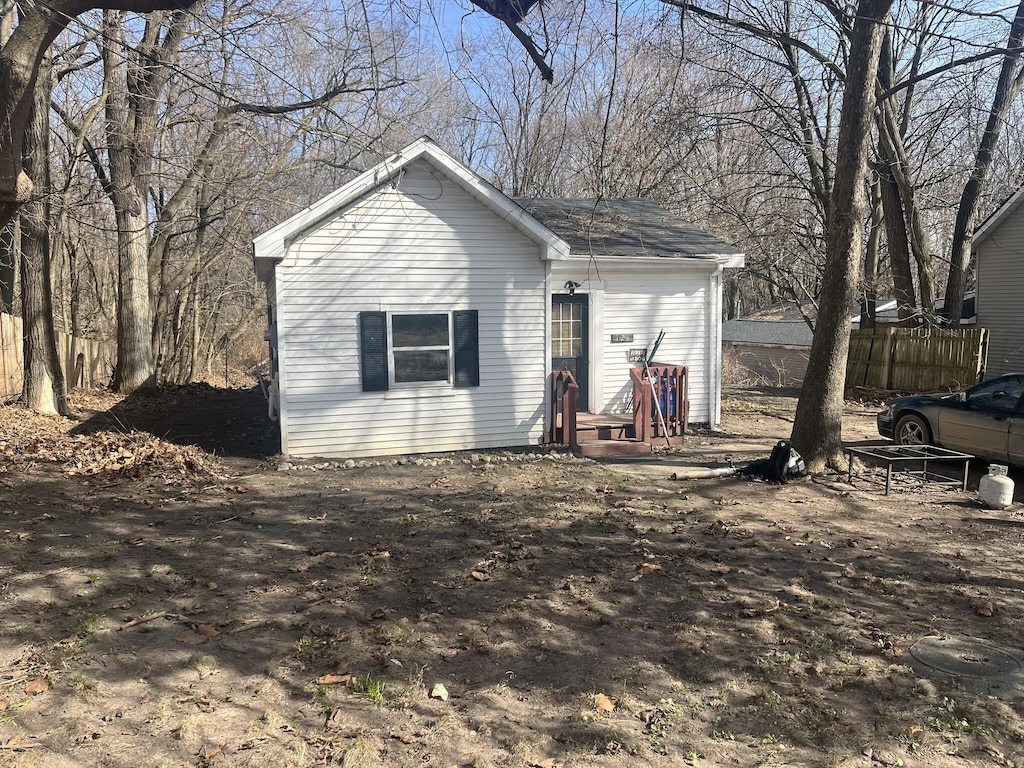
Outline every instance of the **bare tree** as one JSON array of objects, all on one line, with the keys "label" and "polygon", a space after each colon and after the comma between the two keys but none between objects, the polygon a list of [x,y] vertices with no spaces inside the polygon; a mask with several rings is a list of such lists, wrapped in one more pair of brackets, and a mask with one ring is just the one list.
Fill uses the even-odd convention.
[{"label": "bare tree", "polygon": [[38,412],[66,414],[65,378],[57,350],[51,299],[50,179],[49,124],[51,83],[49,54],[45,54],[40,62],[31,116],[24,138],[24,170],[36,179],[36,194],[21,210],[21,274],[24,351],[23,400],[26,407]]},{"label": "bare tree", "polygon": [[792,433],[793,444],[804,457],[810,472],[821,471],[827,466],[841,467],[844,463],[842,440],[843,395],[849,346],[850,318],[849,309],[853,302],[862,261],[862,233],[866,210],[867,161],[875,96],[875,84],[887,17],[894,0],[861,0],[856,9],[856,16],[850,36],[850,53],[840,121],[830,225],[826,237],[826,257],[818,319]]},{"label": "bare tree", "polygon": [[950,257],[950,269],[945,293],[943,314],[953,324],[959,323],[961,317],[973,236],[983,191],[993,165],[996,149],[1011,103],[1024,85],[1024,69],[1017,68],[1022,57],[1024,38],[1024,0],[1021,1],[1011,24],[1005,53],[1002,58],[998,78],[989,110],[987,122],[976,151],[970,177],[964,187],[957,210]]},{"label": "bare tree", "polygon": [[79,16],[90,10],[102,8],[143,13],[158,10],[190,8],[196,0],[50,0],[46,3],[11,4],[2,9],[6,16],[17,13],[17,22],[6,19],[5,23],[14,27],[0,50],[0,227],[12,219],[19,207],[31,198],[34,184],[22,164],[25,133],[31,116],[32,101],[40,60],[58,35]]}]

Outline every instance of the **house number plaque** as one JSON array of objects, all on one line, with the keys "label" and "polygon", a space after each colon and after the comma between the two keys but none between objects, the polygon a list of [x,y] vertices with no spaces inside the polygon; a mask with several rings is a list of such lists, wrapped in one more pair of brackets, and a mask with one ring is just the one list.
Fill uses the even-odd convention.
[{"label": "house number plaque", "polygon": [[634,340],[634,334],[611,334],[611,343],[615,344],[622,343],[632,343]]}]

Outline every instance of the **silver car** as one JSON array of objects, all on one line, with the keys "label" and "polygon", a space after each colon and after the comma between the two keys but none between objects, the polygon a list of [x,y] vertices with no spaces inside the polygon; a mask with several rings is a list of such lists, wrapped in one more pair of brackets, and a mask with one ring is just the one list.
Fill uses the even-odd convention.
[{"label": "silver car", "polygon": [[877,415],[878,433],[902,445],[936,445],[995,461],[1024,466],[1024,372],[1005,375],[982,383],[961,392],[900,397],[887,403],[884,411]]}]

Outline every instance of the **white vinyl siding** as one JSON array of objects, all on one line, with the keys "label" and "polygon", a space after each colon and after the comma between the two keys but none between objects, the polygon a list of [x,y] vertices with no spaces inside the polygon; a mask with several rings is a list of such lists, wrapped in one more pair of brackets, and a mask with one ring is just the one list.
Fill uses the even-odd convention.
[{"label": "white vinyl siding", "polygon": [[1021,307],[1021,298],[1024,293],[1024,207],[1017,207],[1005,220],[993,229],[989,236],[980,242],[977,249],[977,325],[989,329],[989,347],[985,375],[989,378],[1007,373],[1024,371],[1024,314]]},{"label": "white vinyl siding", "polygon": [[[442,172],[421,160],[405,168],[394,187],[389,183],[294,239],[277,271],[283,389],[282,450],[295,457],[354,457],[535,444],[542,438],[544,423],[546,305],[545,270],[538,244],[497,216]],[[466,309],[477,310],[479,323],[480,387],[459,388],[403,384],[383,393],[361,391],[358,312],[383,311],[394,314],[445,313]]]},{"label": "white vinyl siding", "polygon": [[[601,284],[586,269],[586,265],[556,264],[552,283],[557,288],[570,278],[582,284],[577,293],[590,295],[590,411],[596,413],[620,413],[632,410],[632,389],[630,370],[635,364],[628,360],[629,350],[650,347],[662,329],[666,333],[656,356],[658,362],[688,366],[689,382],[690,422],[714,422],[716,413],[715,392],[710,385],[710,376],[720,374],[710,370],[709,349],[711,342],[710,313],[717,304],[711,300],[711,276],[717,266],[713,262],[702,264],[676,259],[664,259],[664,265],[648,262],[625,268],[607,263],[601,264]],[[633,334],[633,343],[611,343],[612,334]]]}]

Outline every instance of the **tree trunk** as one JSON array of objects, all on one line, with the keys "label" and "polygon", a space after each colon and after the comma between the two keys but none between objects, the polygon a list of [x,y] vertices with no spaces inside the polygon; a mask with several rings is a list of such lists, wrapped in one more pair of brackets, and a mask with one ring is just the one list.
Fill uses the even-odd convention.
[{"label": "tree trunk", "polygon": [[892,165],[880,146],[880,176],[879,181],[883,214],[887,237],[889,261],[899,319],[905,322],[914,315],[916,310],[916,295],[910,263],[909,240],[903,208],[898,186],[892,177]]},{"label": "tree trunk", "polygon": [[1014,74],[1021,55],[1021,44],[1024,39],[1024,0],[1021,0],[1012,23],[1007,46],[1008,53],[1004,55],[986,126],[978,146],[971,175],[962,193],[956,216],[951,249],[949,274],[944,299],[943,314],[951,324],[958,325],[961,319],[973,238],[981,193],[990,173],[995,151],[1009,107],[1020,90],[1024,73]]},{"label": "tree trunk", "polygon": [[135,121],[129,121],[128,63],[125,56],[126,44],[123,26],[123,12],[106,11],[104,15],[105,44],[103,50],[105,84],[108,94],[106,109],[110,190],[117,226],[118,273],[117,322],[117,359],[114,372],[113,389],[121,394],[155,386],[155,369],[151,336],[152,320],[149,279],[149,234],[145,190],[146,175],[140,179],[133,157],[133,137],[130,132]]},{"label": "tree trunk", "polygon": [[864,262],[864,271],[863,290],[861,302],[861,312],[860,329],[875,329],[877,320],[877,279],[878,275],[880,236],[883,224],[879,184],[877,180],[871,187],[871,225]]},{"label": "tree trunk", "polygon": [[194,274],[190,289],[191,333],[189,351],[190,352],[187,370],[187,378],[185,383],[191,383],[195,381],[199,366],[201,334],[200,289],[200,276],[197,270]]},{"label": "tree trunk", "polygon": [[34,177],[39,195],[21,208],[22,304],[24,342],[23,360],[24,364],[23,393],[24,404],[33,411],[54,414],[66,414],[65,380],[57,349],[52,306],[50,250],[49,159],[49,110],[51,87],[49,56],[40,65],[40,75],[37,81],[33,113],[25,135],[23,168]]},{"label": "tree trunk", "polygon": [[[899,268],[909,275],[911,254],[917,267],[918,296],[914,296],[912,279],[898,287],[901,292],[910,286],[910,300],[906,305],[900,300],[901,319],[909,318],[914,307],[920,307],[920,313],[927,317],[934,316],[935,301],[931,251],[917,204],[917,188],[910,175],[910,162],[906,152],[904,131],[907,117],[912,109],[912,95],[908,92],[903,108],[903,121],[897,118],[898,105],[892,96],[879,104],[875,114],[878,131],[879,155],[885,165],[886,179],[890,184],[886,191],[889,240],[890,252],[894,261],[900,260]],[[893,84],[894,75],[891,35],[887,33],[883,41],[883,50],[880,58],[878,80],[880,88],[887,89]],[[906,276],[900,274],[901,283]],[[897,214],[902,220],[896,221]]]},{"label": "tree trunk", "polygon": [[14,293],[16,272],[18,267],[17,252],[15,245],[15,223],[11,222],[0,229],[0,312],[11,314],[14,310]]},{"label": "tree trunk", "polygon": [[826,236],[826,257],[818,317],[807,369],[794,421],[792,444],[803,456],[810,472],[820,472],[828,466],[839,468],[845,465],[842,442],[843,394],[849,345],[850,313],[859,276],[866,205],[867,154],[870,139],[876,79],[885,21],[894,0],[861,0],[851,34],[848,74],[841,112],[830,220]]}]

